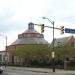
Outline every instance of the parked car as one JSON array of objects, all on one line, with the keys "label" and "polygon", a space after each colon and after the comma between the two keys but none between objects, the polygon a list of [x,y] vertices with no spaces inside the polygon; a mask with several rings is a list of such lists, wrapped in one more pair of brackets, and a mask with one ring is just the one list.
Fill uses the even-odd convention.
[{"label": "parked car", "polygon": [[0,66],[0,71],[1,75],[3,72],[3,68],[4,67]]}]

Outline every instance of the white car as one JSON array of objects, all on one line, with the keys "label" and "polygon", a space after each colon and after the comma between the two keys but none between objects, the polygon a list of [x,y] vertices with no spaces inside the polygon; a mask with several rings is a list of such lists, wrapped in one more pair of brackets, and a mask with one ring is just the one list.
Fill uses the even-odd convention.
[{"label": "white car", "polygon": [[0,73],[3,73],[3,68],[4,67],[0,66]]}]

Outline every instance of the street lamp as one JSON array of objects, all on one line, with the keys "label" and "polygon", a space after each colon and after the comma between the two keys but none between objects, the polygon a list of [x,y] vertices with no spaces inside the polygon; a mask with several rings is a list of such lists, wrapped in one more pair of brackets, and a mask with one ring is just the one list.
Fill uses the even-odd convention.
[{"label": "street lamp", "polygon": [[44,19],[47,19],[53,26],[53,49],[52,53],[53,65],[53,72],[55,72],[55,57],[54,46],[54,21],[50,21],[50,19],[45,17],[41,17]]},{"label": "street lamp", "polygon": [[7,56],[7,36],[5,36],[1,34],[0,35],[0,36],[4,37],[6,41],[5,52],[5,68],[6,68]]}]

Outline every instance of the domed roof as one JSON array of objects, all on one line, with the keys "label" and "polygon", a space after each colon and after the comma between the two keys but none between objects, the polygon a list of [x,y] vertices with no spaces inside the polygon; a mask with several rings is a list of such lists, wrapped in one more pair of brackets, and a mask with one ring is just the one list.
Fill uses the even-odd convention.
[{"label": "domed roof", "polygon": [[12,43],[12,45],[19,44],[50,44],[44,39],[44,35],[42,34],[41,34],[34,29],[34,23],[30,22],[28,25],[28,29],[23,33],[19,35],[17,40],[16,41]]},{"label": "domed roof", "polygon": [[23,38],[21,39],[17,39],[14,43],[13,41],[12,45],[19,44],[49,44],[45,39],[41,38],[24,38],[26,39]]}]

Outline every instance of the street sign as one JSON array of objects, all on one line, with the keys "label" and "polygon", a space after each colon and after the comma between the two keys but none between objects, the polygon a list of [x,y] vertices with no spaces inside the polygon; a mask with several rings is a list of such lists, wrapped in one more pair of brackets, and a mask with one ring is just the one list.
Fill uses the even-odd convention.
[{"label": "street sign", "polygon": [[65,33],[70,33],[75,34],[75,29],[73,29],[65,28]]}]

